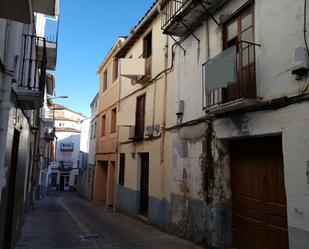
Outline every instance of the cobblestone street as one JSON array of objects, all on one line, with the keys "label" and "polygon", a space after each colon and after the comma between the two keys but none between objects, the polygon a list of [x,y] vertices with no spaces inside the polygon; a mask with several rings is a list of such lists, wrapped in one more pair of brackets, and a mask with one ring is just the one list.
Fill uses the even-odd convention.
[{"label": "cobblestone street", "polygon": [[78,197],[71,193],[52,193],[40,201],[28,218],[24,226],[22,236],[15,249],[100,249],[105,249],[109,248],[118,249],[153,249],[157,248],[164,249],[182,248],[187,249],[198,249],[199,247],[191,243],[173,236],[171,236],[143,223],[119,213],[113,213],[105,209],[102,204],[89,202]]}]

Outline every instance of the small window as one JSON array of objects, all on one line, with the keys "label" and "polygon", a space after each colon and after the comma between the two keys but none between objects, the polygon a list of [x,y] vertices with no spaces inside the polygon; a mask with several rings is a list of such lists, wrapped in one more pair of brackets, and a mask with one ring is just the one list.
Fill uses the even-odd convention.
[{"label": "small window", "polygon": [[118,79],[118,70],[119,66],[118,64],[118,60],[116,57],[113,61],[113,82]]},{"label": "small window", "polygon": [[96,138],[97,122],[95,122],[94,127],[93,138]]},{"label": "small window", "polygon": [[90,138],[93,138],[94,136],[93,131],[93,127],[94,129],[93,125],[91,125],[90,132]]},{"label": "small window", "polygon": [[103,74],[103,92],[105,92],[107,88],[107,82],[108,76],[107,69],[106,69]]},{"label": "small window", "polygon": [[117,115],[117,110],[115,107],[113,110],[112,108],[111,115],[111,133],[117,132],[116,131]]},{"label": "small window", "polygon": [[105,132],[106,122],[106,117],[104,114],[102,117],[101,132],[101,136],[105,136]]},{"label": "small window", "polygon": [[125,172],[125,154],[123,153],[121,153],[120,156],[119,174],[119,179],[118,184],[122,186],[124,186]]}]

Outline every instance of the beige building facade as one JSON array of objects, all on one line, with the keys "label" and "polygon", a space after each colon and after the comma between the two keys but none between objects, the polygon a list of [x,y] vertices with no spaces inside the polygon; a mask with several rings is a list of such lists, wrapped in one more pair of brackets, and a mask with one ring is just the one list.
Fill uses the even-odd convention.
[{"label": "beige building facade", "polygon": [[170,216],[170,193],[171,161],[171,137],[165,132],[165,128],[172,125],[172,108],[173,75],[172,50],[173,40],[162,34],[160,16],[157,6],[153,5],[131,33],[122,46],[116,53],[116,57],[120,59],[121,73],[121,84],[117,123],[119,128],[118,162],[117,201],[116,205],[117,210],[134,215],[141,215],[151,223],[164,227],[169,224]]},{"label": "beige building facade", "polygon": [[113,209],[115,201],[115,191],[117,156],[117,110],[120,91],[119,65],[118,60],[114,58],[114,53],[124,41],[124,37],[119,37],[113,47],[100,66],[97,72],[100,78],[98,102],[99,103],[98,108],[96,132],[96,158],[94,182],[94,190],[93,197],[94,201],[105,201],[107,207]]}]

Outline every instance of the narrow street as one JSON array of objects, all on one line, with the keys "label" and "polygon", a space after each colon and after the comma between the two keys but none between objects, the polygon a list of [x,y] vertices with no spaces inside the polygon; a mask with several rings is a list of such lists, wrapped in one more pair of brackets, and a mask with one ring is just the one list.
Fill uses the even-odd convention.
[{"label": "narrow street", "polygon": [[182,248],[187,249],[198,249],[199,247],[189,242],[164,233],[150,226],[119,213],[113,213],[105,209],[101,203],[95,203],[84,200],[71,193],[50,193],[50,195],[41,200],[36,206],[34,211],[30,214],[23,228],[22,236],[15,249],[100,249],[105,249],[109,248],[118,249],[153,249],[157,248],[164,249]]}]

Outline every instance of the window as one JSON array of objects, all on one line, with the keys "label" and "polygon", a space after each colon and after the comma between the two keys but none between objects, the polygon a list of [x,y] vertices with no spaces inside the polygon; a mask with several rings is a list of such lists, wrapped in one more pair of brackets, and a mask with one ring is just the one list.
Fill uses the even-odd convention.
[{"label": "window", "polygon": [[146,96],[144,95],[137,98],[136,108],[136,112],[135,129],[135,138],[138,139],[143,139],[144,135],[144,131],[145,113],[145,102]]},{"label": "window", "polygon": [[96,137],[97,123],[98,122],[95,122],[94,127],[94,129],[93,138],[97,138]]},{"label": "window", "polygon": [[143,52],[144,58],[149,58],[152,54],[152,32],[151,32],[149,33],[148,33],[144,39],[144,46],[143,50],[144,50]]},{"label": "window", "polygon": [[122,186],[124,186],[125,172],[125,154],[123,153],[121,153],[120,156],[119,172],[119,179],[118,184]]},{"label": "window", "polygon": [[107,82],[108,76],[107,69],[106,69],[103,74],[103,92],[105,92],[107,88]]},{"label": "window", "polygon": [[90,132],[90,138],[93,138],[94,136],[93,131],[93,127],[94,129],[93,125],[91,125]]},{"label": "window", "polygon": [[118,70],[119,66],[118,64],[118,60],[116,57],[113,61],[113,82],[118,79]]},{"label": "window", "polygon": [[105,136],[105,132],[106,122],[106,117],[104,114],[102,117],[101,132],[101,136]]},{"label": "window", "polygon": [[116,132],[117,118],[117,110],[115,107],[113,110],[112,108],[111,115],[111,133],[112,133]]}]

